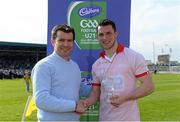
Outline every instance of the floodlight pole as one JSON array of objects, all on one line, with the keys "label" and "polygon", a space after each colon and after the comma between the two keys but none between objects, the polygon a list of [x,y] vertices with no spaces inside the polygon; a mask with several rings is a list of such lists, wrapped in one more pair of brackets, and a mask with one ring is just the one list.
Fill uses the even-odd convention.
[{"label": "floodlight pole", "polygon": [[153,40],[153,60],[154,64],[156,64],[155,59],[155,45]]},{"label": "floodlight pole", "polygon": [[171,63],[170,63],[171,51],[172,53],[171,49],[168,44],[165,44],[165,48],[166,46],[169,51],[166,52],[169,52],[169,59],[168,66],[170,72],[170,67]]},{"label": "floodlight pole", "polygon": [[169,48],[169,72],[170,70],[171,65],[170,67],[171,64],[170,61],[171,55],[171,51],[172,53],[171,48]]}]

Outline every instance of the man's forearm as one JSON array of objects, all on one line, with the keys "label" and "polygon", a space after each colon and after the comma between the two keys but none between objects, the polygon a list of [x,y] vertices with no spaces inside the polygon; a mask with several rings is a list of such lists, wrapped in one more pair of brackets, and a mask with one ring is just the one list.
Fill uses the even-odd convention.
[{"label": "man's forearm", "polygon": [[146,84],[148,83],[144,83],[139,87],[137,88],[129,94],[128,94],[126,99],[128,100],[132,100],[140,98],[146,96],[150,94],[154,91],[154,85],[155,84],[151,83]]},{"label": "man's forearm", "polygon": [[89,106],[93,105],[98,101],[100,94],[100,93],[96,91],[92,91],[87,99],[85,100],[88,107]]}]

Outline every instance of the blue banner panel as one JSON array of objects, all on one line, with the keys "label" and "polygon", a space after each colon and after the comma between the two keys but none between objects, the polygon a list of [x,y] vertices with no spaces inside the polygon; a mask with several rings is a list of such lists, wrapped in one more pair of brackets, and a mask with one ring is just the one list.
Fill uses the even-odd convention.
[{"label": "blue banner panel", "polygon": [[58,24],[62,24],[66,23],[71,26],[75,28],[76,37],[75,42],[74,49],[72,53],[72,59],[76,61],[78,64],[82,72],[82,76],[83,78],[82,82],[88,85],[91,80],[91,74],[90,76],[91,67],[94,62],[99,56],[99,52],[102,51],[101,47],[99,44],[98,40],[96,38],[96,28],[100,20],[107,18],[114,21],[115,22],[117,27],[117,31],[119,32],[118,42],[123,44],[124,46],[129,47],[130,33],[130,16],[131,0],[80,0],[82,1],[76,0],[48,0],[48,42],[47,53],[48,55],[52,53],[53,49],[52,45],[51,44],[51,31],[54,26]]}]

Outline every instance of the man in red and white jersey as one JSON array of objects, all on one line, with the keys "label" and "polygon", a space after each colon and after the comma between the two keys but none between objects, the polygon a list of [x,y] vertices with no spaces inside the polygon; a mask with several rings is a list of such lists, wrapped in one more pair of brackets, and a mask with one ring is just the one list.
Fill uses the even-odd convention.
[{"label": "man in red and white jersey", "polygon": [[[116,29],[115,23],[111,20],[105,19],[98,25],[97,30],[97,37],[100,43],[104,50],[104,51],[100,53],[100,58],[94,63],[92,67],[93,85],[92,90],[88,98],[84,100],[84,106],[86,107],[90,106],[94,104],[100,99],[100,113],[99,120],[102,121],[140,121],[139,111],[137,102],[138,98],[146,96],[150,94],[154,91],[154,85],[150,74],[146,65],[144,57],[140,54],[130,49],[125,47],[121,44],[118,44],[117,39],[118,33]],[[137,80],[141,82],[141,84],[137,86]]]}]

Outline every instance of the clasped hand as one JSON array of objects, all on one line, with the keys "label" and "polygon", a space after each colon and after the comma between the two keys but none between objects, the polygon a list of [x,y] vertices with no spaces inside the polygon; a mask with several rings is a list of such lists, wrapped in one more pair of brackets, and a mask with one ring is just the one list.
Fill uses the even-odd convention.
[{"label": "clasped hand", "polygon": [[84,114],[87,108],[86,102],[83,100],[79,100],[77,103],[75,112],[79,114]]}]

